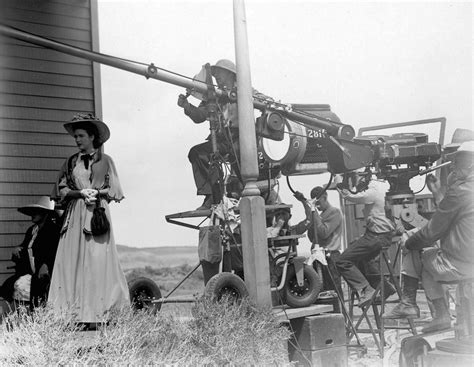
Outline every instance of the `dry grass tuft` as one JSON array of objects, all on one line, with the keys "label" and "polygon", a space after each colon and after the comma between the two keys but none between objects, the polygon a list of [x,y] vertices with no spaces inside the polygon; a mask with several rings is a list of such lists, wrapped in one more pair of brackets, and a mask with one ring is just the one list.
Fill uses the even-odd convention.
[{"label": "dry grass tuft", "polygon": [[94,333],[78,331],[72,314],[57,316],[48,308],[39,309],[32,315],[23,310],[9,316],[1,325],[0,346],[0,365],[44,366],[57,365],[198,365],[216,366],[229,365],[235,366],[252,365],[288,365],[287,353],[284,344],[289,335],[288,330],[280,325],[274,318],[270,310],[265,310],[254,306],[245,300],[238,304],[232,304],[227,301],[218,302],[202,299],[195,304],[192,311],[194,318],[184,321],[172,315],[160,313],[153,315],[146,312],[133,312],[127,309],[112,312],[107,323]]}]

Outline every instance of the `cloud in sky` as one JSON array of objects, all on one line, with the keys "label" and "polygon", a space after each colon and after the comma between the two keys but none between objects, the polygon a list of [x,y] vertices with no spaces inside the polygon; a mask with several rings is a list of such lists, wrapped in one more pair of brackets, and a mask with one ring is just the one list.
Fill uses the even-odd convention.
[{"label": "cloud in sky", "polygon": [[[246,8],[252,85],[260,91],[286,103],[328,103],[344,123],[359,127],[439,117],[447,117],[447,141],[457,127],[472,128],[472,4],[457,2],[392,2],[246,1]],[[183,92],[182,88],[108,67],[101,66],[104,119],[110,124],[112,136],[105,149],[116,161],[126,196],[122,203],[112,206],[114,230],[118,243],[134,246],[189,245],[197,244],[197,231],[167,224],[164,215],[193,209],[201,204],[202,198],[196,197],[191,168],[187,156],[189,149],[204,140],[209,132],[207,122],[196,126],[176,104],[177,96]],[[232,1],[130,1],[99,1],[100,52],[159,66],[192,77],[207,62],[213,63],[222,58],[235,59]],[[291,178],[292,186],[306,193],[314,186],[326,182],[328,175]],[[293,221],[301,219],[305,215],[282,179],[280,183],[282,200],[294,205]],[[338,204],[338,196],[331,192],[330,200]]]}]

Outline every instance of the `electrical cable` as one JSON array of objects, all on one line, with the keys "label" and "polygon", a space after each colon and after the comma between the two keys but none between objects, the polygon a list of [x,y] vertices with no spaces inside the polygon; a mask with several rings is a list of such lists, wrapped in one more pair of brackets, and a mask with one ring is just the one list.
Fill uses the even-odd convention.
[{"label": "electrical cable", "polygon": [[291,176],[286,176],[286,178],[287,184],[290,190],[293,194],[296,194],[296,192],[292,187],[290,183],[289,177]]},{"label": "electrical cable", "polygon": [[413,193],[415,195],[421,193],[425,188],[427,184],[427,180],[428,176],[426,176],[425,179],[423,187],[418,191]]},{"label": "electrical cable", "polygon": [[317,199],[318,201],[325,192],[326,194],[326,192],[332,183],[333,179],[335,175],[332,173],[331,172],[330,177],[328,182],[324,187],[323,185],[323,190],[320,194],[320,195],[315,198]]}]

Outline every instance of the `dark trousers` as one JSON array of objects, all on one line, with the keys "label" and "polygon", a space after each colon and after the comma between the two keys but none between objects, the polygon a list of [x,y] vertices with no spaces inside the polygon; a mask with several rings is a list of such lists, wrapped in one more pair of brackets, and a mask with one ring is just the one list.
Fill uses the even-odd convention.
[{"label": "dark trousers", "polygon": [[[341,277],[336,267],[335,262],[340,258],[341,254],[339,251],[330,251],[329,255],[326,259],[328,265],[322,267],[323,281],[323,290],[334,290],[338,289],[342,295],[341,281]],[[332,282],[329,272],[330,270],[333,280]],[[334,280],[334,285],[333,283]]]},{"label": "dark trousers", "polygon": [[363,236],[349,245],[349,246],[335,262],[336,267],[342,277],[344,278],[351,288],[359,292],[364,288],[370,284],[360,269],[360,264],[366,264],[378,255],[384,246],[390,246],[392,237],[390,233],[379,234],[368,231],[366,231]]},{"label": "dark trousers", "polygon": [[191,163],[193,172],[194,179],[197,190],[197,195],[211,195],[213,185],[218,182],[219,178],[218,170],[210,170],[210,159],[212,152],[212,145],[210,141],[206,141],[206,142],[193,146],[188,153],[188,158]]},{"label": "dark trousers", "polygon": [[[216,193],[223,194],[218,182],[223,180],[220,164],[222,162],[211,162],[211,157],[213,153],[211,141],[204,141],[206,142],[193,146],[188,153],[188,158],[192,166],[194,179],[197,190],[197,195],[212,195]],[[237,136],[232,137],[233,145],[228,142],[224,136],[218,134],[217,148],[221,157],[224,157],[229,154],[229,160],[231,164],[233,172],[237,174],[240,178],[240,171],[235,156],[238,152],[239,142]]]}]

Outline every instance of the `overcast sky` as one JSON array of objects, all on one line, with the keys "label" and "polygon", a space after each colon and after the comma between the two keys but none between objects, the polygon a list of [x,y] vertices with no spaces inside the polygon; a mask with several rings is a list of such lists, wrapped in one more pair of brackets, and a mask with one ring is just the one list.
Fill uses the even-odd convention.
[{"label": "overcast sky", "polygon": [[[455,128],[472,128],[473,107],[472,74],[472,5],[468,2],[381,2],[247,1],[246,8],[252,84],[256,89],[285,103],[327,103],[343,122],[357,129],[361,127],[439,117],[447,117],[446,143],[450,141]],[[197,231],[166,223],[164,215],[194,209],[202,203],[202,197],[197,197],[187,153],[193,145],[203,142],[209,132],[207,122],[196,126],[176,104],[177,98],[185,89],[102,65],[103,118],[111,128],[111,138],[104,148],[114,158],[127,199],[111,206],[116,243],[139,247],[174,245],[197,245]],[[232,0],[206,1],[101,1],[99,5],[100,52],[159,66],[192,77],[207,62],[213,63],[222,58],[235,59]],[[311,187],[327,182],[328,174],[291,178],[292,187],[308,194]],[[281,179],[280,194],[284,202],[294,204],[293,223],[303,218],[304,213],[287,188],[286,179]],[[427,126],[420,129],[438,139],[436,127]],[[332,191],[329,200],[338,205],[338,196]],[[190,102],[199,103],[191,97]]]}]

